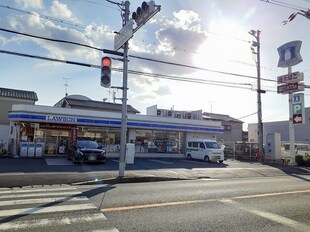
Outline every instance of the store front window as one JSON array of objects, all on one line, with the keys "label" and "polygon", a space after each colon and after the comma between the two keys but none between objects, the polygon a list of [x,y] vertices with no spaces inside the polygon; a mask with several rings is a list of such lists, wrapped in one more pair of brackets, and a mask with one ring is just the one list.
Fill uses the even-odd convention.
[{"label": "store front window", "polygon": [[160,131],[152,130],[136,130],[136,139],[135,144],[137,153],[182,153],[183,151],[184,137],[184,133],[182,132]]},{"label": "store front window", "polygon": [[49,155],[66,154],[70,145],[72,145],[76,140],[80,138],[84,138],[96,140],[99,144],[103,145],[108,152],[120,152],[120,128],[111,128],[99,127],[83,126],[55,124],[37,123],[21,123],[21,127],[20,142],[25,142],[44,143],[44,154]]},{"label": "store front window", "polygon": [[111,128],[97,127],[93,127],[79,126],[78,129],[77,134],[77,138],[86,138],[96,140],[99,144],[104,146],[107,152],[119,152],[120,148],[120,128]]}]

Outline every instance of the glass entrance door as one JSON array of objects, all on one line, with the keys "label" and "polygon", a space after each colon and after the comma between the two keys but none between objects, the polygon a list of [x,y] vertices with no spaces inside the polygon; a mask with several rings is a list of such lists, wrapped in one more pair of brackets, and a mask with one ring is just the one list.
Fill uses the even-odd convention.
[{"label": "glass entrance door", "polygon": [[69,135],[69,131],[50,130],[46,130],[45,133],[45,154],[49,155],[62,154],[66,153],[68,147]]}]

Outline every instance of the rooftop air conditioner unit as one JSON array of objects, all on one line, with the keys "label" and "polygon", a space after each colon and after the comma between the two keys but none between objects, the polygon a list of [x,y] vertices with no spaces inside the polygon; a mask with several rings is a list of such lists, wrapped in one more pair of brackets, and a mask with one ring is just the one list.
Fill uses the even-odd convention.
[{"label": "rooftop air conditioner unit", "polygon": [[157,116],[161,116],[162,115],[162,111],[158,109],[157,112]]}]

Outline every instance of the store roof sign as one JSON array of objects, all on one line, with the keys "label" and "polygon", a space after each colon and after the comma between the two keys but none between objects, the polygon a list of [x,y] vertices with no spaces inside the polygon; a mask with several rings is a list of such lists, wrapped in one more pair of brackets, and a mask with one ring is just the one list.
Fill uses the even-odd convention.
[{"label": "store roof sign", "polygon": [[277,49],[279,54],[279,58],[278,67],[284,67],[282,68],[293,66],[303,61],[301,56],[300,54],[300,50],[302,42],[303,41],[295,40],[297,41],[292,41],[285,44],[281,46]]},{"label": "store roof sign", "polygon": [[47,116],[46,117],[46,121],[56,122],[71,123],[75,123],[77,122],[77,118],[73,117],[59,116],[55,116],[49,115]]}]

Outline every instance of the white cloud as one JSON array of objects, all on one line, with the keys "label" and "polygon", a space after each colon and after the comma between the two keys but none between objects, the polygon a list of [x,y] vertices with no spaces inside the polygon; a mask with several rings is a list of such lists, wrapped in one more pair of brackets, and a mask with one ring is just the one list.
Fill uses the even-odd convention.
[{"label": "white cloud", "polygon": [[[79,31],[74,28],[67,28],[66,25],[56,24],[48,19],[41,18],[39,14],[35,12],[31,14],[12,16],[6,19],[8,23],[14,30],[48,38],[69,41],[83,44],[101,48],[104,48],[102,41],[106,44],[112,44],[114,35],[108,27],[103,25],[95,27],[94,31],[91,26],[86,27],[83,31]],[[49,57],[61,59],[70,59],[75,61],[79,60],[81,62],[86,61],[89,63],[95,64],[99,63],[98,51],[80,46],[64,43],[54,42],[40,39],[36,39],[29,37],[14,36],[7,40],[10,42],[24,42],[31,41],[47,51]]]},{"label": "white cloud", "polygon": [[200,19],[198,14],[192,11],[182,10],[178,11],[180,12],[174,12],[173,14],[175,18],[174,23],[174,24],[176,27],[180,27],[185,30],[189,30],[193,31],[195,30],[200,31]]},{"label": "white cloud", "polygon": [[2,45],[6,45],[8,41],[4,36],[0,35],[0,44]]},{"label": "white cloud", "polygon": [[[149,26],[147,31],[143,30],[139,34],[144,41],[148,39],[151,34],[152,38],[151,41],[154,41],[154,32],[156,37],[157,42],[152,44],[146,42],[142,43],[140,38],[135,36],[130,43],[130,48],[131,54],[138,54],[145,57],[161,61],[168,61],[169,62],[189,65],[193,65],[193,55],[205,41],[207,39],[205,31],[201,31],[200,18],[196,12],[182,10],[178,12],[174,12],[172,20],[165,17],[160,18],[153,23],[151,27]],[[173,69],[171,65],[167,65],[162,63],[148,62],[136,62],[134,61],[130,64],[135,64],[136,69],[148,68],[156,73],[161,73],[177,75],[183,75],[187,73],[192,73],[194,69],[183,68],[175,66]],[[162,56],[166,57],[163,60]],[[136,41],[136,39],[141,41]]]},{"label": "white cloud", "polygon": [[63,19],[76,20],[73,15],[72,11],[70,10],[66,4],[60,3],[60,2],[56,0],[57,1],[53,1],[51,8],[52,15],[56,17],[62,18]]},{"label": "white cloud", "polygon": [[[205,41],[207,37],[205,32],[201,30],[200,21],[198,14],[192,11],[182,10],[178,12],[174,12],[172,20],[163,17],[154,21],[152,25],[148,26],[148,30],[144,29],[140,29],[139,34],[143,41],[135,36],[133,40],[130,41],[130,48],[131,54],[160,61],[165,61],[178,64],[193,65],[193,59],[194,53]],[[152,79],[141,76],[140,78],[135,77],[131,78],[131,83],[140,91],[148,90],[148,92],[143,94],[143,103],[148,101],[153,102],[160,101],[165,97],[172,97],[175,91],[172,94],[171,87],[172,89],[171,82],[164,80],[154,77]],[[131,69],[138,70],[145,72],[155,73],[178,76],[184,76],[195,71],[195,69],[191,69],[173,66],[159,62],[150,62],[137,59],[131,59],[130,65]],[[154,33],[157,42],[152,44],[144,41],[154,41]],[[141,101],[142,97],[140,95],[133,98]]]},{"label": "white cloud", "polygon": [[44,9],[42,0],[16,0],[14,1],[18,4],[17,5],[23,8],[27,8],[40,9]]},{"label": "white cloud", "polygon": [[168,86],[164,85],[161,86],[156,90],[154,92],[159,95],[162,96],[171,94],[170,88]]}]

